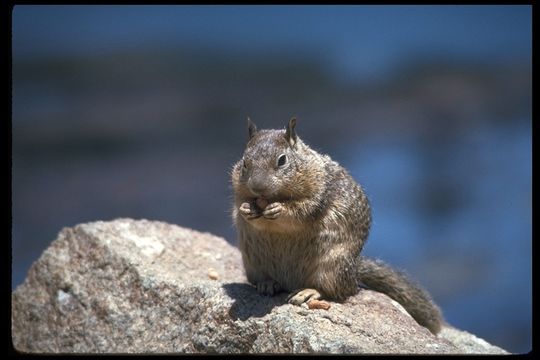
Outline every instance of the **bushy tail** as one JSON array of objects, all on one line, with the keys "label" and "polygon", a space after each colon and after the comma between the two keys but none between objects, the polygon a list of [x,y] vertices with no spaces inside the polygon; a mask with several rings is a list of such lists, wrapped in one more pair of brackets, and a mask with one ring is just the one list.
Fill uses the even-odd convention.
[{"label": "bushy tail", "polygon": [[376,291],[384,293],[402,305],[415,320],[421,325],[429,329],[433,334],[437,334],[440,330],[443,322],[441,311],[432,299],[428,292],[410,279],[403,273],[393,269],[388,265],[381,261],[364,257],[361,257],[359,264],[359,278],[361,282],[369,288]]}]

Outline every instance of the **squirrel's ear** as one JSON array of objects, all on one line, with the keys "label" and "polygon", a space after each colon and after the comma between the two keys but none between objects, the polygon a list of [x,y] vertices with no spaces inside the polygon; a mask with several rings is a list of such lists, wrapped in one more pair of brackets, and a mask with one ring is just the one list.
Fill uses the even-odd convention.
[{"label": "squirrel's ear", "polygon": [[296,123],[296,119],[297,118],[293,117],[289,120],[287,127],[286,128],[286,133],[285,135],[287,140],[290,144],[292,146],[296,145],[297,137],[295,130]]},{"label": "squirrel's ear", "polygon": [[252,122],[250,118],[248,116],[247,120],[248,126],[249,139],[250,139],[254,136],[257,131],[257,129],[256,125]]}]

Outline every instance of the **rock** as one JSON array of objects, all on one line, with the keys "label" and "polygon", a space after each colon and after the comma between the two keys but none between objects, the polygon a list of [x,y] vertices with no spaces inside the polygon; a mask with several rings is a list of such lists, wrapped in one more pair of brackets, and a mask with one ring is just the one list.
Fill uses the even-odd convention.
[{"label": "rock", "polygon": [[59,236],[32,266],[26,279],[12,294],[12,337],[14,347],[21,352],[60,353],[86,352],[103,353],[389,353],[507,353],[470,334],[448,327],[437,337],[416,323],[401,306],[382,294],[364,289],[343,303],[332,302],[328,310],[311,310],[285,303],[286,293],[271,298],[258,295],[254,288],[246,283],[239,251],[222,238],[164,223],[144,220],[119,219],[111,222],[96,222],[63,229]]}]

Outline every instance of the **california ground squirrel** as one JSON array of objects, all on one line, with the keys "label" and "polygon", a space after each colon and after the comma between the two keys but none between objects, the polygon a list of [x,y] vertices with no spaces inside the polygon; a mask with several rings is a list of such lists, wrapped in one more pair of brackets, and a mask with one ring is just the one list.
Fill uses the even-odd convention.
[{"label": "california ground squirrel", "polygon": [[232,169],[232,183],[234,194],[233,218],[238,232],[240,249],[248,281],[256,286],[259,294],[272,295],[283,290],[289,292],[288,303],[299,305],[312,299],[324,299],[342,301],[358,292],[360,282],[372,289],[386,294],[401,304],[418,323],[426,327],[435,334],[440,331],[442,320],[441,312],[427,292],[400,273],[380,261],[367,258],[359,255],[368,236],[371,222],[371,212],[369,202],[362,188],[345,169],[327,155],[320,154],[304,143],[295,132],[296,119],[292,117],[285,130],[260,130],[248,119],[249,140],[242,158]]}]

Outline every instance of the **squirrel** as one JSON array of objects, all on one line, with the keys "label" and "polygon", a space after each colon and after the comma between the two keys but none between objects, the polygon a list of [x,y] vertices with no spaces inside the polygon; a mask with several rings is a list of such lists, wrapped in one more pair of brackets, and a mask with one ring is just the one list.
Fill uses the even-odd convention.
[{"label": "squirrel", "polygon": [[248,130],[249,138],[242,158],[234,164],[231,173],[234,202],[232,216],[237,231],[242,259],[248,281],[255,286],[260,294],[272,296],[282,291],[290,292],[287,301],[298,306],[313,299],[324,299],[342,301],[358,292],[361,284],[373,290],[384,293],[402,305],[417,322],[435,334],[440,331],[443,321],[441,311],[431,298],[427,291],[408,278],[404,273],[395,270],[381,261],[359,255],[368,237],[371,223],[371,210],[369,201],[363,189],[343,167],[326,155],[321,154],[309,147],[295,132],[296,118],[291,118],[284,130],[258,130],[255,124],[248,118]]}]

